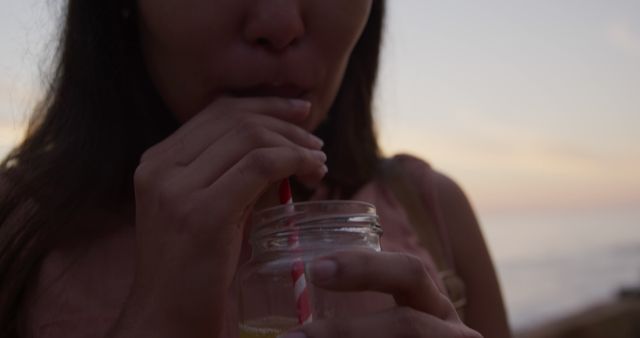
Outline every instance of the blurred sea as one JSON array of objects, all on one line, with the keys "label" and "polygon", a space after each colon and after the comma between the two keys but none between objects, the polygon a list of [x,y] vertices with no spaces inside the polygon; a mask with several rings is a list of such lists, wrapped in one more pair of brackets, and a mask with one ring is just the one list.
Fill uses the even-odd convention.
[{"label": "blurred sea", "polygon": [[482,218],[484,232],[496,263],[512,327],[516,331],[536,326],[553,319],[561,318],[591,305],[614,298],[622,287],[640,287],[640,205],[635,208],[626,208],[618,210],[587,210],[541,214],[502,215]]}]

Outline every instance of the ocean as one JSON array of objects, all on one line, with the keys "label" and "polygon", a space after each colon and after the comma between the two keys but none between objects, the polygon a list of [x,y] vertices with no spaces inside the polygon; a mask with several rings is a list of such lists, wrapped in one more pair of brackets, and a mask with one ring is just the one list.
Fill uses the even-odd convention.
[{"label": "ocean", "polygon": [[484,233],[496,264],[512,328],[516,331],[536,326],[571,314],[598,303],[613,299],[622,287],[640,287],[640,205],[636,208],[621,208],[617,210],[594,210],[481,217]]}]

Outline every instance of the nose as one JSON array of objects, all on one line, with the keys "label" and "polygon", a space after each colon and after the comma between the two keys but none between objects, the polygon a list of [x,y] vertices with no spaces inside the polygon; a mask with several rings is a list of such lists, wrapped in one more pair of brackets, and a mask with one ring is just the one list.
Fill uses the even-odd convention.
[{"label": "nose", "polygon": [[298,0],[255,0],[248,12],[247,19],[244,29],[244,34],[245,38],[250,44],[276,52],[280,52],[298,43],[305,33],[305,26]]}]

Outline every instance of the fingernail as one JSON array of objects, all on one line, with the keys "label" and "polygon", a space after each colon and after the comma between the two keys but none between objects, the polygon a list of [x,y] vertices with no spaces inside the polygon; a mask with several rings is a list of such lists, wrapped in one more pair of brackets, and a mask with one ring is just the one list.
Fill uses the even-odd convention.
[{"label": "fingernail", "polygon": [[311,106],[311,103],[308,101],[297,99],[289,99],[289,101],[292,107],[297,110],[306,111],[310,110]]},{"label": "fingernail", "polygon": [[302,332],[292,332],[294,333],[289,333],[282,335],[277,336],[276,338],[304,338],[308,337]]},{"label": "fingernail", "polygon": [[314,143],[320,148],[322,148],[324,145],[324,141],[318,137],[312,134],[309,134],[311,137]]},{"label": "fingernail", "polygon": [[328,167],[325,165],[323,165],[320,169],[320,174],[323,176],[327,174],[328,172]]},{"label": "fingernail", "polygon": [[310,269],[311,277],[312,281],[318,282],[327,281],[334,277],[338,269],[337,263],[335,261],[327,259],[322,259],[314,261],[311,265]]},{"label": "fingernail", "polygon": [[326,162],[327,158],[326,154],[322,151],[313,150],[312,153],[314,157],[315,158],[322,162]]}]

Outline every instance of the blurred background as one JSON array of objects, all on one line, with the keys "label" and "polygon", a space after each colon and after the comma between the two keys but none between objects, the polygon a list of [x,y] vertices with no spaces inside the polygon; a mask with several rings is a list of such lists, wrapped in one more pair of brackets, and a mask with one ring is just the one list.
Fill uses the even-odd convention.
[{"label": "blurred background", "polygon": [[[474,205],[497,266],[512,326],[516,332],[525,333],[601,309],[601,305],[615,303],[621,290],[640,287],[640,0],[570,0],[472,1],[390,0],[387,30],[377,102],[378,129],[385,154],[410,153],[423,158],[458,181],[464,187]],[[41,91],[55,44],[53,39],[62,1],[26,0],[3,0],[0,15],[0,157],[4,157],[12,146],[21,139],[29,113]]]}]

